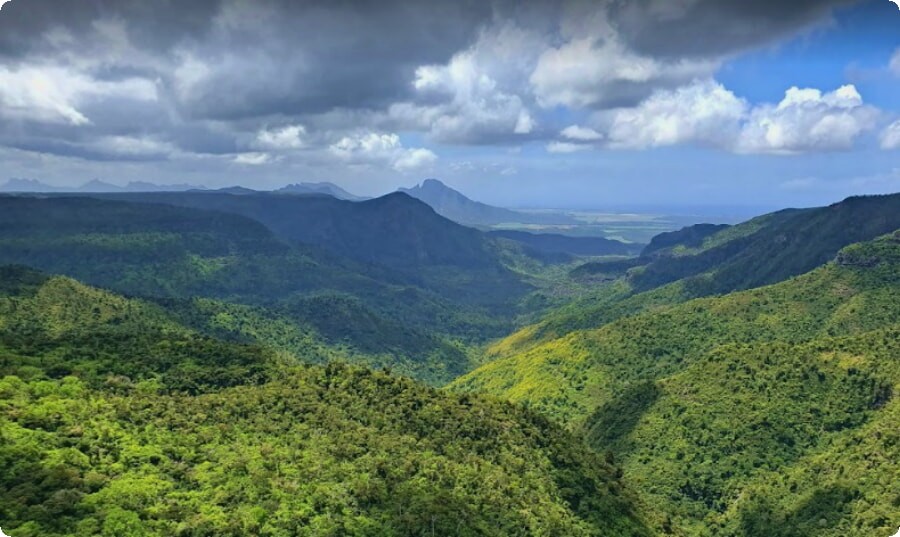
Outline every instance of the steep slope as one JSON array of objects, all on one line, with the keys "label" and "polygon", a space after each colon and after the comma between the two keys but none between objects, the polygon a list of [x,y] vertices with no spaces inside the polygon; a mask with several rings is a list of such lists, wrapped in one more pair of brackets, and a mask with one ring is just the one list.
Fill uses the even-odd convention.
[{"label": "steep slope", "polygon": [[0,266],[0,376],[16,375],[25,379],[77,375],[88,385],[129,385],[133,382],[152,379],[167,390],[195,392],[199,390],[263,381],[273,371],[276,363],[275,356],[257,347],[219,342],[182,326],[161,308],[146,302],[126,298],[86,286],[68,278],[46,276],[25,267]]},{"label": "steep slope", "polygon": [[[610,450],[624,464],[626,479],[671,518],[668,524],[689,535],[871,535],[888,530],[900,514],[893,485],[879,475],[896,467],[899,443],[879,438],[867,443],[880,446],[870,468],[857,458],[867,456],[853,448],[842,464],[836,454],[870,430],[883,430],[897,414],[893,395],[900,383],[900,232],[870,242],[848,246],[828,265],[779,284],[713,298],[699,299],[621,318],[599,328],[573,332],[487,364],[451,385],[455,390],[485,392],[524,403],[544,411],[582,432],[597,449]],[[764,532],[779,521],[796,521],[797,527]],[[819,466],[824,461],[854,469],[842,479],[837,467]],[[784,474],[798,475],[796,485],[784,484]],[[775,490],[773,499],[753,495],[763,490]],[[829,478],[813,478],[818,471]]]},{"label": "steep slope", "polygon": [[[155,300],[184,301],[196,296],[266,309],[261,318],[251,309],[231,313],[239,316],[238,326],[260,326],[264,317],[281,326],[293,324],[301,335],[311,333],[328,348],[341,348],[340,355],[355,362],[392,367],[398,371],[439,385],[469,369],[467,352],[449,338],[471,342],[498,335],[510,327],[509,312],[492,315],[479,308],[413,285],[378,279],[379,271],[366,268],[307,247],[290,246],[278,240],[265,226],[242,216],[162,205],[138,204],[87,198],[50,198],[0,197],[0,264],[17,263],[68,276],[122,293]],[[276,346],[305,359],[301,336],[284,334]],[[221,323],[210,323],[201,315],[193,326],[203,331]],[[188,307],[184,315],[197,317]]]},{"label": "steep slope", "polygon": [[574,222],[570,217],[563,215],[531,214],[493,206],[472,200],[461,193],[449,187],[437,179],[427,179],[420,184],[412,188],[401,188],[399,191],[418,199],[429,205],[439,214],[449,219],[463,224],[488,226],[506,223],[521,223],[544,224],[552,223],[565,224]]},{"label": "steep slope", "polygon": [[283,240],[295,245],[312,245],[324,250],[368,265],[362,270],[381,279],[392,279],[428,288],[455,300],[475,303],[499,311],[509,311],[517,300],[530,290],[518,276],[504,267],[491,241],[482,232],[456,224],[438,215],[427,205],[404,194],[396,193],[358,203],[322,196],[291,196],[257,193],[238,196],[214,192],[191,193],[129,194],[105,196],[112,199],[167,204],[237,214],[261,222]]},{"label": "steep slope", "polygon": [[496,400],[439,392],[407,380],[348,366],[293,367],[268,349],[207,339],[180,325],[158,306],[92,289],[66,278],[49,278],[24,268],[0,268],[0,514],[5,532],[24,537],[76,535],[420,535],[425,534],[639,536],[651,535],[616,471],[564,431],[534,413]]}]

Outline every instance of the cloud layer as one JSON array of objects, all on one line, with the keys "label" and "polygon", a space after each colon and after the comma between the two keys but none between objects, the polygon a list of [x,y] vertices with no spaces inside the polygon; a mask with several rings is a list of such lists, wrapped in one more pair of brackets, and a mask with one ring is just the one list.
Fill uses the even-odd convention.
[{"label": "cloud layer", "polygon": [[[702,145],[739,153],[794,153],[845,150],[878,125],[879,113],[867,104],[852,85],[833,90],[789,88],[780,103],[753,104],[716,81],[716,73],[734,56],[827,23],[834,8],[850,3],[844,0],[800,0],[791,2],[720,0],[557,2],[400,1],[367,2],[210,0],[159,3],[89,0],[75,4],[46,0],[14,0],[3,7],[0,30],[0,145],[25,151],[98,161],[187,159],[244,166],[297,164],[379,168],[393,173],[429,170],[448,146],[515,146],[536,141],[552,153],[570,153],[590,149],[641,149],[682,144]],[[896,123],[882,134],[881,147],[897,147]],[[897,72],[897,54],[890,67]]]}]

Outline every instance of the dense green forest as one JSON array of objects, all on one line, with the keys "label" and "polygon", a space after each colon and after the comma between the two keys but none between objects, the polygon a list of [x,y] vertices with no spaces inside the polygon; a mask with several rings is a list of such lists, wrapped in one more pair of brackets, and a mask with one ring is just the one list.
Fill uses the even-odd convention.
[{"label": "dense green forest", "polygon": [[622,316],[598,328],[578,330],[534,344],[522,344],[537,329],[526,330],[495,348],[500,358],[455,381],[453,390],[487,392],[529,405],[580,431],[597,450],[610,452],[624,467],[626,480],[666,516],[665,527],[687,535],[871,535],[891,529],[900,513],[900,494],[895,481],[900,454],[895,393],[900,380],[900,232],[846,248],[832,262],[809,273],[772,286],[674,305],[656,305]]},{"label": "dense green forest", "polygon": [[570,434],[535,413],[496,400],[443,393],[408,380],[343,365],[301,367],[269,349],[214,340],[184,326],[160,306],[87,287],[67,278],[48,277],[22,267],[0,269],[0,516],[6,530],[17,536],[92,535],[115,536],[220,535],[650,535],[621,474]]},{"label": "dense green forest", "polygon": [[0,524],[13,535],[555,535],[725,537],[830,537],[889,535],[900,517],[900,402],[900,195],[851,198],[828,208],[778,211],[734,226],[698,225],[658,236],[636,258],[590,259],[576,265],[569,254],[459,226],[402,193],[358,203],[317,196],[214,192],[0,198]]}]

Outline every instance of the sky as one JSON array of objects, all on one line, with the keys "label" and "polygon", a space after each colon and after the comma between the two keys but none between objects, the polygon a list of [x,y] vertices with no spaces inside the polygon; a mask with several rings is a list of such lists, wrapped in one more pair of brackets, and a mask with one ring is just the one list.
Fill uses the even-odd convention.
[{"label": "sky", "polygon": [[393,0],[160,0],[0,0],[0,179],[26,178],[69,187],[97,179],[117,184],[142,181],[267,189],[302,181],[330,181],[360,195],[379,195],[433,176],[481,201],[512,207],[600,208],[610,206],[807,206],[831,203],[850,195],[900,192],[900,8],[889,0],[595,0],[470,0],[421,2]]}]

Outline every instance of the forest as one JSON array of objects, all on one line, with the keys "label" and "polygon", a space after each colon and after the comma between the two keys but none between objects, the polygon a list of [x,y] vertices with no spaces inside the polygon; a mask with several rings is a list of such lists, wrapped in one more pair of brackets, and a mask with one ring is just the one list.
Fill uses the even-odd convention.
[{"label": "forest", "polygon": [[900,514],[900,403],[900,196],[856,197],[825,208],[775,212],[738,225],[700,226],[658,236],[634,258],[551,256],[505,236],[460,226],[404,194],[362,202],[270,194],[155,194],[0,196],[0,522],[11,536],[559,535],[712,537],[889,535]]}]

